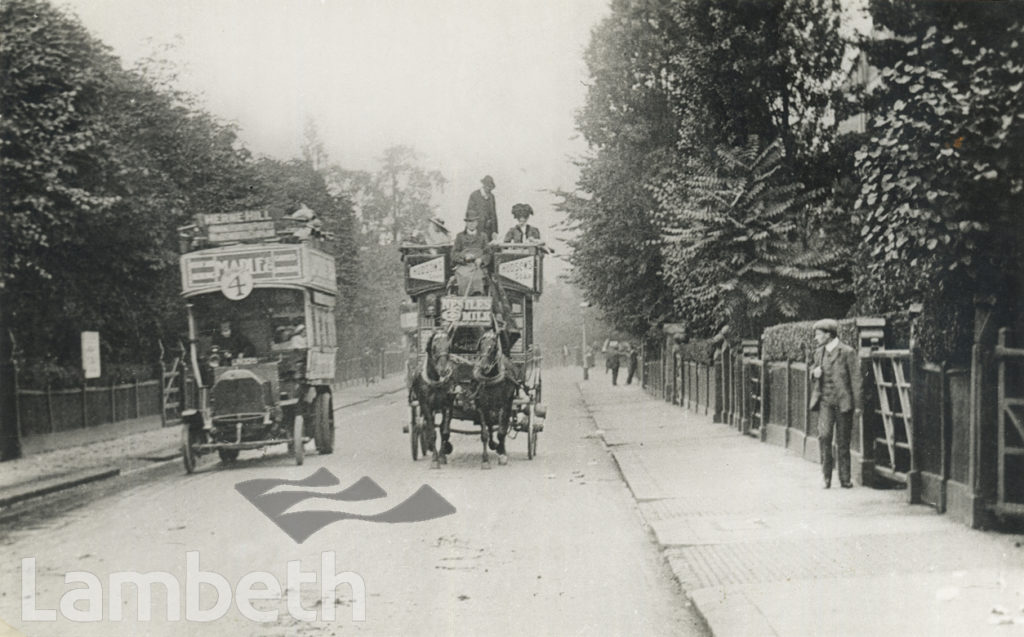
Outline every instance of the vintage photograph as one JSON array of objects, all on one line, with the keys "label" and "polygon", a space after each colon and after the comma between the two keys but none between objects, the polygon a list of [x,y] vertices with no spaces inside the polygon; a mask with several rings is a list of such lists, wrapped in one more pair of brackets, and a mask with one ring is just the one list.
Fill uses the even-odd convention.
[{"label": "vintage photograph", "polygon": [[921,636],[1010,635],[1024,624],[1024,2],[994,0],[0,0],[0,637],[408,635]]}]

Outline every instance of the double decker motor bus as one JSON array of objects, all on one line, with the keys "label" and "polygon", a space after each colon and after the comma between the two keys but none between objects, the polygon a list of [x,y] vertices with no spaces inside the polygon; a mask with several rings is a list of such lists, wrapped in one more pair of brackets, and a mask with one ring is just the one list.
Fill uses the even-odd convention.
[{"label": "double decker motor bus", "polygon": [[193,473],[201,456],[216,450],[222,462],[234,461],[242,450],[287,444],[298,465],[303,462],[306,443],[312,439],[319,454],[331,454],[334,444],[332,386],[335,375],[337,344],[335,313],[337,290],[334,257],[327,253],[315,225],[287,218],[275,220],[264,210],[197,215],[196,224],[182,229],[181,281],[188,320],[188,371],[198,389],[194,408],[183,411],[182,449],[186,472]]}]

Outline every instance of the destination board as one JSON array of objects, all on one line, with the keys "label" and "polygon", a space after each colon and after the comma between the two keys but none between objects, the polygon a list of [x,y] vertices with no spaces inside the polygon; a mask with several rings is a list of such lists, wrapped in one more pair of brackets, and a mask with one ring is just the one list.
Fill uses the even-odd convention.
[{"label": "destination board", "polygon": [[208,213],[199,215],[199,221],[206,233],[207,239],[213,243],[219,243],[238,242],[271,238],[276,237],[276,229],[274,221],[269,212],[264,210],[248,210],[222,213]]},{"label": "destination board", "polygon": [[307,285],[332,294],[336,292],[335,265],[332,258],[303,244],[292,245],[240,246],[209,249],[185,254],[181,258],[182,288],[184,295],[221,290],[225,280],[233,278],[244,279],[255,287],[272,287],[283,283]]}]

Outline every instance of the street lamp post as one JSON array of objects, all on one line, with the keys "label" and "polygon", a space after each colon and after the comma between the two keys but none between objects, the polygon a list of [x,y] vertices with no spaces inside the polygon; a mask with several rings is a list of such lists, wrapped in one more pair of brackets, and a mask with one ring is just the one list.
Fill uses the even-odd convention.
[{"label": "street lamp post", "polygon": [[585,381],[589,379],[589,366],[587,345],[586,324],[586,309],[592,305],[588,302],[581,302],[580,304],[582,319],[582,337],[581,358],[581,362],[583,374],[583,380]]}]

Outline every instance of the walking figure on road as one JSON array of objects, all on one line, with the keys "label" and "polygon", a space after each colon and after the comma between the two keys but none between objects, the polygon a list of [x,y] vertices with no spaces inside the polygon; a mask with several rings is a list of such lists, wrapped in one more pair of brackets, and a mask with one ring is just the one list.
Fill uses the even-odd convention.
[{"label": "walking figure on road", "polygon": [[[860,407],[860,401],[856,354],[853,349],[838,339],[838,323],[831,319],[822,319],[814,324],[814,337],[818,347],[812,356],[810,409],[819,411],[818,432],[824,482],[824,488],[830,488],[834,461],[838,462],[839,483],[844,488],[852,488],[850,449],[853,415],[853,410]],[[833,455],[833,434],[835,438],[837,460]]]}]

